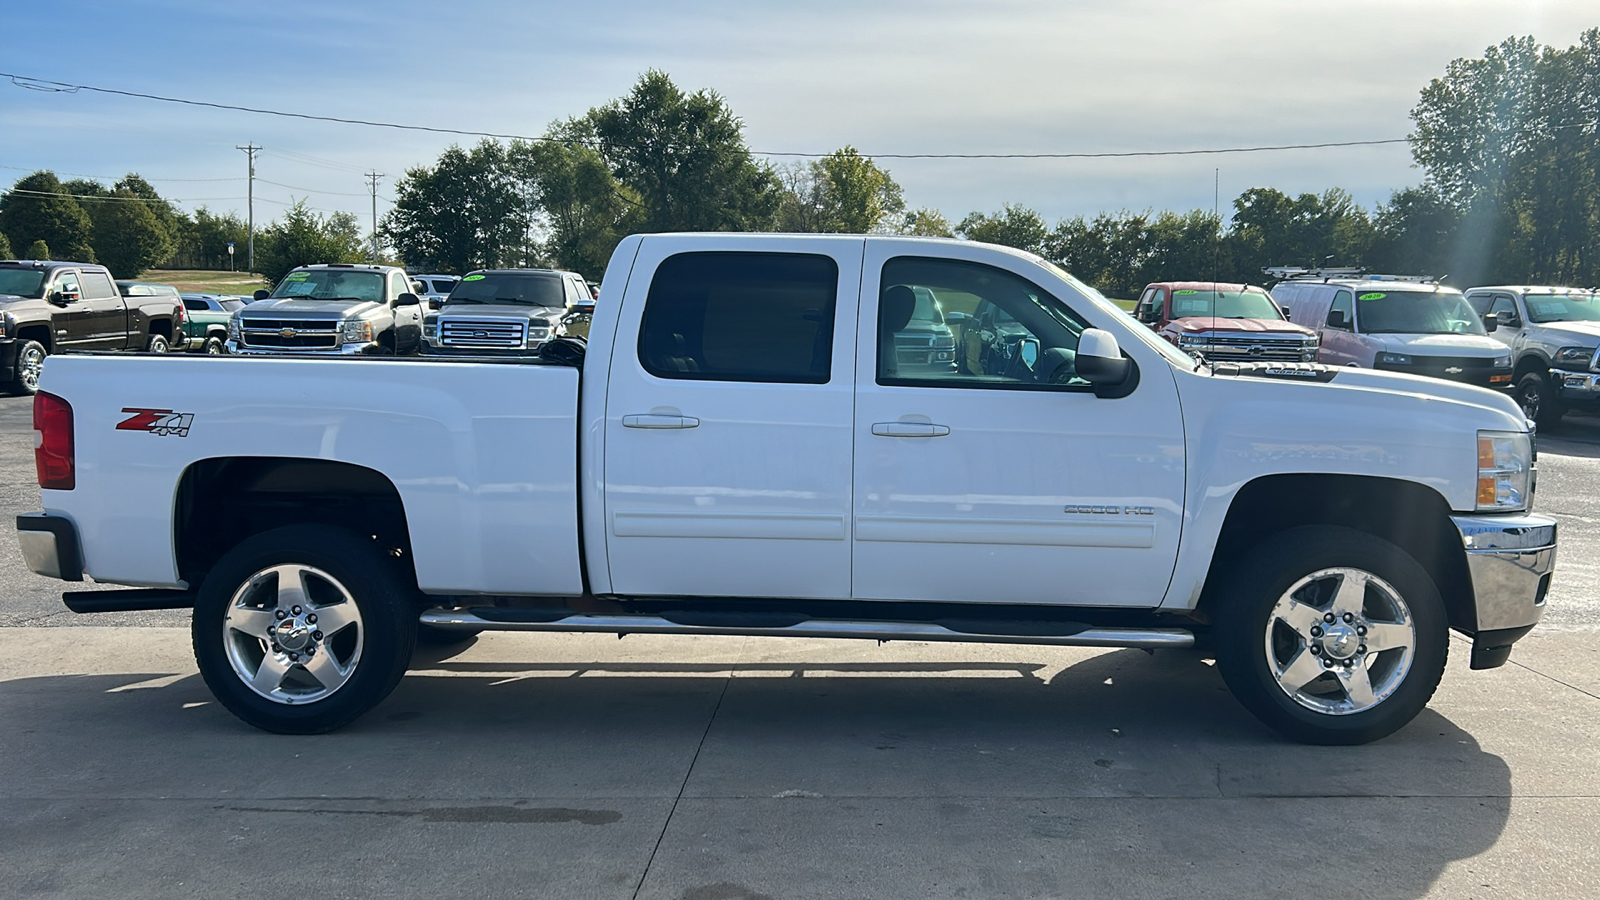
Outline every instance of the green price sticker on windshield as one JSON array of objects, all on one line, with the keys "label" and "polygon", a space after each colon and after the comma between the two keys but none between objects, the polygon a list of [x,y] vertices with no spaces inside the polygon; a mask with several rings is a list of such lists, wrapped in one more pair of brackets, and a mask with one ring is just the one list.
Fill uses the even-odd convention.
[{"label": "green price sticker on windshield", "polygon": [[309,273],[303,272],[295,272],[287,276],[285,280],[294,281],[300,281],[307,280],[309,276]]},{"label": "green price sticker on windshield", "polygon": [[466,282],[472,282],[482,280],[486,277],[483,275],[467,275],[462,280]]},{"label": "green price sticker on windshield", "polygon": [[1175,290],[1173,295],[1193,295],[1198,293],[1198,291],[1193,289],[1183,289],[1181,290]]},{"label": "green price sticker on windshield", "polygon": [[1360,294],[1358,299],[1363,301],[1378,300],[1387,297],[1386,293],[1380,292]]}]

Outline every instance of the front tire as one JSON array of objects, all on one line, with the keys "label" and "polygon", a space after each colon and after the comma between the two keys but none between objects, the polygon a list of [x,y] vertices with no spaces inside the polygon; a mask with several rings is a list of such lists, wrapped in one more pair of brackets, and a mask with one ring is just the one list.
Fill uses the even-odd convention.
[{"label": "front tire", "polygon": [[384,700],[404,674],[414,648],[417,622],[414,594],[392,561],[371,541],[339,527],[304,525],[275,529],[246,539],[225,555],[207,575],[196,604],[192,626],[194,652],[203,678],[220,704],[246,723],[273,733],[304,734],[328,732],[349,723]]},{"label": "front tire", "polygon": [[1305,743],[1338,745],[1366,743],[1387,736],[1411,721],[1427,704],[1442,677],[1448,651],[1448,617],[1432,577],[1410,555],[1392,543],[1350,528],[1308,525],[1273,536],[1250,551],[1224,582],[1214,632],[1219,669],[1234,695],[1252,714],[1287,738]]},{"label": "front tire", "polygon": [[12,393],[17,395],[30,396],[37,393],[43,363],[49,352],[40,342],[31,339],[22,341],[17,351],[15,375],[15,379],[9,386]]},{"label": "front tire", "polygon": [[1559,403],[1553,386],[1546,375],[1538,372],[1529,372],[1519,379],[1514,390],[1514,398],[1526,417],[1542,427],[1553,426],[1559,421],[1564,412]]}]

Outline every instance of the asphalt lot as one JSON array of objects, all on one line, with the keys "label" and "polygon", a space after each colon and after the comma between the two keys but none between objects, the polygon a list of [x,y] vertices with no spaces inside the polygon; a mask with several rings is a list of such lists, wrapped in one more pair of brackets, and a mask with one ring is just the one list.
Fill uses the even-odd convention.
[{"label": "asphalt lot", "polygon": [[422,654],[391,699],[335,735],[283,738],[253,731],[216,706],[195,672],[182,612],[77,617],[60,607],[58,583],[27,573],[15,549],[12,515],[36,508],[28,401],[0,398],[0,869],[0,897],[437,896],[637,897],[706,900],[807,897],[1123,897],[1591,897],[1600,877],[1593,836],[1600,828],[1600,648],[1600,572],[1593,561],[1600,521],[1600,419],[1576,418],[1542,436],[1537,508],[1561,518],[1563,546],[1546,620],[1501,670],[1469,672],[1462,640],[1430,709],[1394,737],[1362,748],[1313,748],[1281,743],[1234,703],[1211,666],[1192,653],[769,639],[488,635],[458,654]]}]

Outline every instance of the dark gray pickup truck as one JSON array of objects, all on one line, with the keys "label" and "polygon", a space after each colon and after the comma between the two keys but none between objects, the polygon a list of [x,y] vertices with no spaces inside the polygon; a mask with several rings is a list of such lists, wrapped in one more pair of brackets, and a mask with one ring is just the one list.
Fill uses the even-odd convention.
[{"label": "dark gray pickup truck", "polygon": [[72,262],[0,260],[0,385],[14,393],[33,394],[37,389],[40,369],[47,355],[65,350],[143,350],[165,352],[184,343],[182,303],[176,296],[121,297],[107,269],[98,265]]},{"label": "dark gray pickup truck", "polygon": [[563,335],[562,325],[572,311],[593,307],[592,293],[579,273],[546,269],[496,269],[471,271],[458,282],[439,311],[424,319],[424,355],[533,355],[548,339]]}]

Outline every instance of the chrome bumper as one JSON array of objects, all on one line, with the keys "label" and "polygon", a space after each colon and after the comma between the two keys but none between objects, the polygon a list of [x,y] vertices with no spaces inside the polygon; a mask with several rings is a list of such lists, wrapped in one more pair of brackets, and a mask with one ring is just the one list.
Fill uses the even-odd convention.
[{"label": "chrome bumper", "polygon": [[1586,373],[1557,369],[1549,369],[1549,380],[1557,386],[1557,394],[1563,400],[1569,402],[1591,402],[1600,401],[1600,374]]},{"label": "chrome bumper", "polygon": [[83,569],[80,547],[75,527],[72,522],[64,517],[38,513],[17,516],[16,523],[19,543],[26,565],[36,574],[68,581],[83,581]]},{"label": "chrome bumper", "polygon": [[333,347],[279,348],[267,348],[243,346],[237,341],[230,339],[226,344],[229,354],[247,356],[257,355],[262,356],[302,355],[306,354],[323,355],[347,355],[370,354],[378,352],[381,348],[377,342],[369,341],[363,342],[341,343]]},{"label": "chrome bumper", "polygon": [[1475,627],[1472,668],[1490,668],[1505,663],[1513,643],[1531,629],[1543,615],[1556,556],[1557,526],[1555,519],[1530,513],[1505,515],[1464,515],[1451,517],[1462,537],[1475,603]]}]

